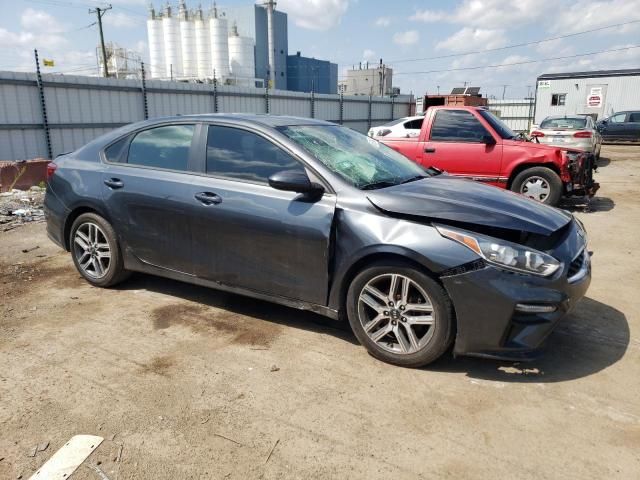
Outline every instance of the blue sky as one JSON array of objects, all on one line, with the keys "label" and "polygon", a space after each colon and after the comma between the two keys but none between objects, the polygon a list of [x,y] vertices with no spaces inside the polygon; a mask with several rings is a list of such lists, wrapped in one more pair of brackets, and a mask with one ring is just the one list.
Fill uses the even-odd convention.
[{"label": "blue sky", "polygon": [[[414,94],[444,92],[465,83],[482,87],[482,92],[500,98],[506,89],[506,98],[521,98],[534,86],[537,75],[547,72],[640,67],[640,48],[627,48],[640,44],[640,0],[519,0],[470,0],[448,1],[422,0],[279,0],[277,8],[289,14],[289,52],[331,60],[339,64],[340,74],[348,67],[361,61],[378,62],[380,58],[394,68],[394,85]],[[95,48],[99,39],[94,15],[88,14],[88,8],[106,4],[93,0],[1,0],[3,14],[0,20],[0,70],[33,70],[33,48],[38,48],[42,57],[55,59],[56,67],[45,70],[67,73],[96,74]],[[148,0],[110,0],[114,8],[104,16],[105,40],[139,51],[144,60],[148,58],[146,26]],[[492,51],[487,50],[575,33],[633,21],[638,22],[529,46]],[[534,63],[524,62],[614,49],[619,51]],[[246,4],[252,0],[220,0],[221,5]],[[197,0],[187,1],[188,7],[197,7]],[[479,68],[487,65],[504,65],[497,68]],[[202,6],[209,6],[211,1],[203,0]],[[433,58],[429,60],[405,60]]]}]

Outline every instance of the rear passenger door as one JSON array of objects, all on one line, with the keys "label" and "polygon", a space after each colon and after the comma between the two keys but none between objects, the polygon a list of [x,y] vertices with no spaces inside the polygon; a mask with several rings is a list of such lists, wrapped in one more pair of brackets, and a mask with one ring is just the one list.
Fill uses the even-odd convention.
[{"label": "rear passenger door", "polygon": [[121,246],[144,263],[159,267],[184,273],[192,273],[193,266],[190,218],[197,207],[193,201],[193,145],[198,125],[185,123],[155,126],[135,133],[108,146],[103,153],[106,161],[103,176],[103,198],[113,225],[120,239]]},{"label": "rear passenger door", "polygon": [[319,199],[310,199],[301,194],[273,189],[268,184],[268,177],[282,170],[298,170],[310,173],[300,161],[273,140],[255,132],[234,126],[210,125],[206,137],[206,156],[203,167],[205,176],[199,178],[198,193],[213,201],[209,203],[198,203],[198,213],[193,222],[193,244],[197,275],[224,284],[267,294],[324,305],[327,299],[329,242],[336,198],[334,194],[326,193]]}]

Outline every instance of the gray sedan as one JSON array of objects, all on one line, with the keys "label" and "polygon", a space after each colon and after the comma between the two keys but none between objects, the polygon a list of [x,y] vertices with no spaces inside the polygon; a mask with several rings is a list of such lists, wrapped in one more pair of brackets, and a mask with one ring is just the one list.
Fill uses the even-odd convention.
[{"label": "gray sedan", "polygon": [[582,115],[574,115],[570,116],[553,116],[547,117],[538,125],[533,125],[530,135],[535,138],[541,143],[560,147],[583,150],[592,153],[596,159],[599,158],[602,142],[602,137],[593,120],[590,116]]},{"label": "gray sedan", "polygon": [[378,142],[344,127],[316,120],[258,115],[204,115],[175,117],[137,123],[116,130],[51,163],[45,202],[48,235],[70,254],[80,274],[96,287],[110,287],[124,280],[134,270],[311,310],[338,320],[347,319],[356,337],[373,356],[393,364],[415,367],[437,360],[452,344],[454,354],[520,359],[532,356],[556,324],[585,293],[590,281],[590,263],[583,226],[571,215],[511,193],[447,175],[435,169],[425,169]]}]

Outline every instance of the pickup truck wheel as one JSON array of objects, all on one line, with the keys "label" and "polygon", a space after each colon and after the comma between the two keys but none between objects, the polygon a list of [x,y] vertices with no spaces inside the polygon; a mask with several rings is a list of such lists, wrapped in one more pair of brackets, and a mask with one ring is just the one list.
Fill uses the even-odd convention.
[{"label": "pickup truck wheel", "polygon": [[563,183],[559,176],[551,169],[544,167],[533,167],[520,172],[514,179],[511,186],[511,190],[527,197],[548,205],[556,206],[561,198],[563,190]]},{"label": "pickup truck wheel", "polygon": [[421,367],[436,360],[444,353],[452,342],[454,327],[451,302],[445,290],[434,280],[411,266],[400,262],[387,261],[374,264],[360,272],[353,280],[348,290],[346,306],[349,322],[354,333],[360,342],[372,356],[388,363],[406,367]]}]

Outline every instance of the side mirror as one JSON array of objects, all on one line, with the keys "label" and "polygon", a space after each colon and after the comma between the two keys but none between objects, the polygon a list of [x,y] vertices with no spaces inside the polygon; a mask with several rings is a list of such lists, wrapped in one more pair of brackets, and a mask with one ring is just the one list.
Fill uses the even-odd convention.
[{"label": "side mirror", "polygon": [[495,139],[492,135],[484,135],[482,139],[482,143],[487,144],[485,145],[491,146],[495,145],[497,143]]},{"label": "side mirror", "polygon": [[320,185],[314,182],[311,182],[306,173],[298,170],[288,170],[284,171],[278,172],[269,177],[268,182],[271,187],[278,190],[289,191],[306,194],[320,195],[324,192],[324,188]]}]

